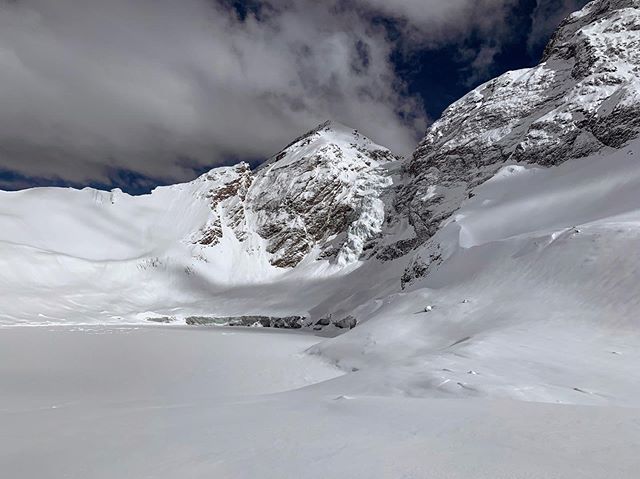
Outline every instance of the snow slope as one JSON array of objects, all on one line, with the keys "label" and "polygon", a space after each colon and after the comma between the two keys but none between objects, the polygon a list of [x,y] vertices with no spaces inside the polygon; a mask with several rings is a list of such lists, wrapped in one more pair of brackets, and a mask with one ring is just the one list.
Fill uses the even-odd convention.
[{"label": "snow slope", "polygon": [[637,367],[640,362],[640,268],[640,141],[636,140],[623,149],[563,163],[558,167],[508,166],[475,190],[473,195],[435,237],[443,256],[440,266],[423,279],[369,307],[369,320],[350,333],[317,346],[313,351],[366,378],[361,381],[343,380],[362,385],[361,393],[440,397],[456,396],[505,397],[533,401],[640,406]]},{"label": "snow slope", "polygon": [[[635,366],[639,363],[638,300],[640,144],[636,139],[615,148],[603,144],[584,157],[560,158],[551,168],[545,157],[525,159],[494,158],[477,180],[441,183],[437,163],[426,168],[420,148],[404,178],[392,154],[353,131],[338,124],[324,124],[295,141],[255,172],[244,165],[215,169],[191,183],[156,189],[152,194],[134,198],[117,191],[39,189],[0,194],[0,322],[4,325],[146,323],[148,319],[181,321],[190,316],[219,317],[254,315],[307,317],[305,324],[327,336],[343,332],[331,323],[358,321],[356,330],[314,347],[312,352],[335,363],[348,374],[339,380],[353,393],[426,397],[475,396],[565,403],[639,405]],[[574,66],[570,45],[593,44],[598,66],[607,61],[598,41],[611,37],[628,66],[635,61],[633,46],[638,33],[633,27],[638,7],[635,2],[593,2],[565,22],[548,50]],[[438,207],[423,212],[429,219],[427,242],[403,201],[406,193],[425,193],[418,200]],[[479,110],[509,112],[504,105],[523,100],[520,89],[505,86],[498,95],[483,97]],[[554,110],[575,109],[575,95],[585,88],[563,83]],[[436,138],[477,92],[453,106],[426,136]],[[622,96],[600,84],[590,111]],[[474,141],[507,141],[504,136],[491,139],[490,126],[470,120],[466,126],[481,133]],[[635,69],[623,70],[624,88],[633,91]],[[447,175],[453,175],[465,165],[449,156]],[[427,163],[448,147],[426,140],[434,149],[427,156]],[[624,114],[617,127],[634,130]],[[515,127],[520,139],[534,131]],[[526,75],[548,68],[549,61]],[[589,41],[592,28],[601,32]],[[516,78],[510,73],[497,83]],[[421,164],[427,170],[411,174]]]}]

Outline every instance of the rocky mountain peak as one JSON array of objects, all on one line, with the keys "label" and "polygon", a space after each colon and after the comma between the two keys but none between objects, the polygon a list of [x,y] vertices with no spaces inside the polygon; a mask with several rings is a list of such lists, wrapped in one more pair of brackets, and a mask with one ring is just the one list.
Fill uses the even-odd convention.
[{"label": "rocky mountain peak", "polygon": [[379,197],[384,189],[391,184],[391,179],[384,168],[385,164],[398,160],[389,150],[376,144],[355,130],[333,121],[323,123],[295,140],[260,168],[249,196],[258,234],[268,242],[267,250],[271,255],[272,264],[279,267],[294,267],[315,250],[317,258],[331,260],[340,264],[348,264],[359,258],[367,242],[380,232],[384,218],[384,206]]},{"label": "rocky mountain peak", "polygon": [[[613,20],[619,20],[621,14],[630,13],[633,17],[635,9],[640,8],[640,0],[596,0],[587,4],[583,9],[568,16],[561,24],[558,28],[547,46],[543,55],[543,62],[555,57],[562,57],[566,58],[571,57],[573,53],[571,45],[576,43],[576,34],[584,28],[592,23],[601,21],[610,23]],[[622,10],[626,12],[619,12]]]},{"label": "rocky mountain peak", "polygon": [[569,60],[575,62],[572,72],[573,78],[580,80],[611,68],[618,62],[631,62],[637,65],[638,46],[637,35],[633,35],[640,27],[640,0],[597,0],[590,3],[580,11],[571,15],[561,24],[545,49],[543,62]]},{"label": "rocky mountain peak", "polygon": [[[534,68],[508,72],[480,86],[450,106],[430,128],[406,168],[407,180],[396,200],[396,209],[406,215],[415,232],[414,240],[405,242],[403,252],[426,242],[464,201],[471,195],[474,188],[495,174],[504,164],[523,163],[553,166],[573,158],[581,158],[606,148],[618,148],[640,134],[640,0],[596,0],[570,16],[561,24],[547,47],[542,62]],[[427,269],[422,264],[418,269],[423,272]]]},{"label": "rocky mountain peak", "polygon": [[194,242],[204,247],[216,247],[225,234],[233,234],[241,244],[253,236],[266,252],[272,265],[281,268],[294,267],[307,258],[324,259],[344,266],[359,259],[367,242],[380,233],[384,219],[384,205],[379,195],[392,183],[384,165],[399,159],[388,150],[376,144],[355,130],[333,121],[327,121],[296,139],[253,172],[246,163],[229,168],[214,169],[205,176],[211,187],[206,193],[212,212],[209,220]]},{"label": "rocky mountain peak", "polygon": [[[283,160],[291,160],[294,156],[297,160],[308,158],[315,149],[324,149],[328,147],[336,149],[357,149],[363,154],[376,156],[377,160],[383,162],[398,159],[384,147],[374,144],[370,139],[363,135],[357,130],[332,120],[328,120],[295,139],[279,152],[257,169],[264,169],[279,161],[279,166],[283,166]],[[345,155],[335,155],[326,159],[341,160]]]}]

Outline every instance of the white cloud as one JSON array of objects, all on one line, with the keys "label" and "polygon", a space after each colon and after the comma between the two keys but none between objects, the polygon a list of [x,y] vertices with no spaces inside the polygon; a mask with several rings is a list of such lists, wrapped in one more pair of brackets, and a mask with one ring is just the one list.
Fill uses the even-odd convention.
[{"label": "white cloud", "polygon": [[406,34],[410,35],[413,42],[436,46],[444,42],[464,41],[472,33],[478,33],[488,39],[496,38],[507,33],[508,27],[506,20],[509,12],[519,2],[515,0],[366,0],[357,0],[362,4],[376,9],[384,14],[404,20],[407,27]]}]

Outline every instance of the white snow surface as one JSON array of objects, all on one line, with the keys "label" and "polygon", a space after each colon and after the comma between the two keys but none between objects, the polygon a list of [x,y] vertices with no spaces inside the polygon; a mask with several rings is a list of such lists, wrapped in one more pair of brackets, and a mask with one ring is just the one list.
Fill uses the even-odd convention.
[{"label": "white snow surface", "polygon": [[[640,224],[640,140],[618,150],[609,150],[547,169],[526,165],[508,165],[480,187],[436,237],[445,260],[438,269],[406,290],[400,290],[399,277],[409,258],[383,263],[371,258],[346,267],[310,259],[289,270],[276,269],[267,263],[236,247],[239,243],[231,234],[212,250],[204,261],[193,260],[193,244],[182,241],[209,217],[206,202],[196,192],[208,189],[207,179],[154,191],[152,195],[136,198],[121,193],[44,189],[2,194],[2,238],[0,309],[3,325],[98,324],[139,323],[158,316],[182,317],[192,315],[303,314],[315,319],[330,313],[336,318],[354,315],[360,323],[353,331],[315,346],[309,351],[333,362],[350,375],[344,377],[353,393],[421,397],[478,397],[593,405],[640,406],[637,376],[640,353],[637,312],[640,306],[639,240]],[[236,284],[227,282],[233,271],[245,271]],[[254,258],[261,267],[251,270]],[[352,381],[354,375],[367,379]]]},{"label": "white snow surface", "polygon": [[[631,408],[568,406],[481,399],[463,401],[349,394],[340,372],[302,352],[320,339],[301,334],[248,330],[148,327],[87,327],[15,328],[0,330],[0,466],[3,477],[69,479],[157,478],[283,479],[365,478],[369,479],[426,478],[512,479],[539,478],[635,478],[638,467],[640,412]],[[284,390],[317,383],[302,389]]]}]

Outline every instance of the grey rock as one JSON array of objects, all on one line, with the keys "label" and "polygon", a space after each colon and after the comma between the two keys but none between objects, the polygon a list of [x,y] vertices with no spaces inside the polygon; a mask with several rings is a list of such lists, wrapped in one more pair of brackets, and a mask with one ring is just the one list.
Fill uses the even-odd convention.
[{"label": "grey rock", "polygon": [[150,317],[145,319],[150,322],[161,323],[170,323],[176,321],[176,317]]},{"label": "grey rock", "polygon": [[192,316],[185,319],[187,325],[191,325],[204,326],[208,325],[249,327],[257,325],[264,327],[284,329],[301,329],[304,323],[305,317],[301,316],[276,317],[266,316],[242,316],[220,317],[198,316]]},{"label": "grey rock", "polygon": [[319,319],[315,324],[317,326],[329,326],[331,323],[331,315],[324,317]]},{"label": "grey rock", "polygon": [[244,242],[252,233],[266,240],[266,249],[272,265],[282,268],[294,268],[317,246],[321,249],[320,258],[344,264],[356,261],[363,253],[367,244],[371,250],[373,240],[380,234],[384,220],[384,207],[380,197],[392,182],[385,166],[400,159],[388,150],[375,144],[356,131],[333,122],[326,122],[299,138],[253,172],[245,162],[230,168],[218,168],[203,176],[201,180],[211,182],[213,187],[205,194],[211,206],[211,216],[204,228],[192,239],[192,243],[205,247],[213,247],[219,244],[223,234],[223,224],[229,225],[238,240]]},{"label": "grey rock", "polygon": [[[514,163],[553,166],[574,158],[582,158],[606,148],[618,148],[640,135],[640,0],[596,0],[566,19],[560,26],[546,48],[542,63],[536,67],[507,73],[480,86],[449,107],[430,128],[411,159],[404,167],[404,180],[394,201],[394,208],[398,215],[406,217],[415,230],[416,237],[378,251],[378,259],[392,259],[428,242],[464,201],[473,196],[473,189],[491,177],[503,166]],[[402,280],[404,285],[428,273],[431,258],[419,264],[413,261]]]},{"label": "grey rock", "polygon": [[357,324],[357,319],[352,316],[348,316],[340,320],[333,323],[337,328],[344,329],[353,329]]}]

